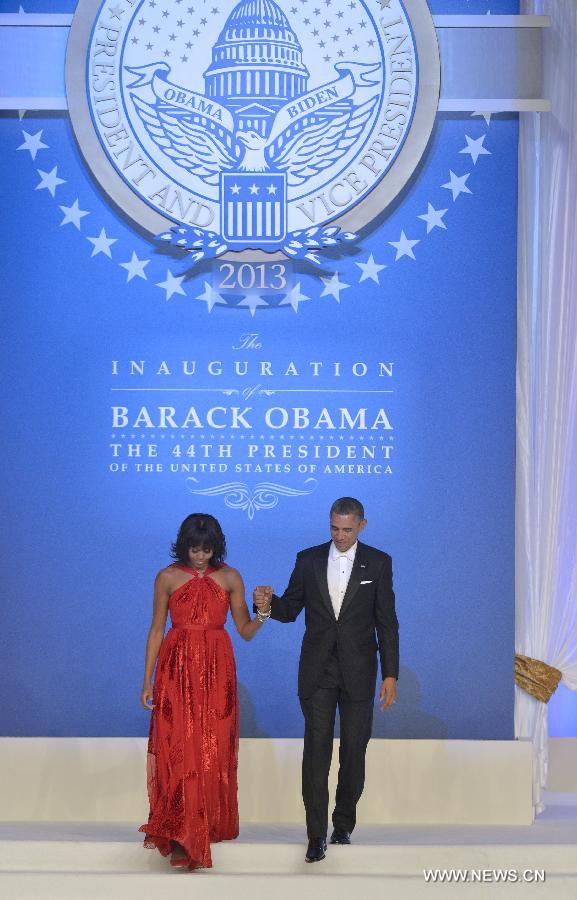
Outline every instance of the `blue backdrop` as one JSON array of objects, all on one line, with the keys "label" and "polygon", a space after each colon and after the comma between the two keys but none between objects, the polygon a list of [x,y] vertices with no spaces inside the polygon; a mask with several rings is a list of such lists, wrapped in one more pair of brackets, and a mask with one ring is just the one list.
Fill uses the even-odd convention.
[{"label": "blue backdrop", "polygon": [[[2,167],[13,176],[5,184],[4,272],[4,507],[3,733],[9,735],[146,735],[150,716],[139,704],[146,637],[152,608],[152,583],[184,516],[199,509],[218,516],[226,533],[230,563],[239,568],[249,591],[258,582],[285,588],[298,549],[329,539],[328,508],[338,495],[359,496],[369,518],[364,540],[391,553],[400,629],[401,667],[396,708],[375,716],[375,736],[508,739],[513,737],[514,587],[515,322],[517,117],[439,114],[430,145],[415,176],[396,202],[344,257],[330,258],[320,273],[304,265],[295,272],[294,305],[261,309],[249,295],[234,307],[213,303],[211,268],[185,275],[184,262],[158,249],[107,201],[82,162],[66,114],[4,115],[0,122]],[[301,736],[302,720],[296,694],[296,674],[303,621],[288,626],[269,622],[250,644],[233,635],[241,692],[241,733],[246,736]],[[486,13],[486,0],[431,2],[432,13]],[[27,3],[31,11],[72,12],[73,2]],[[492,13],[518,12],[518,3],[492,0]],[[159,422],[158,406],[174,407],[174,425]],[[233,423],[231,409],[249,410]]]}]

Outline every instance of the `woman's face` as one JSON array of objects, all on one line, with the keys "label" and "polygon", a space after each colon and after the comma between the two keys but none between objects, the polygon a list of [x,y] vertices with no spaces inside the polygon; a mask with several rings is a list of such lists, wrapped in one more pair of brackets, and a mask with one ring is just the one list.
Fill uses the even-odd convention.
[{"label": "woman's face", "polygon": [[197,548],[189,548],[188,553],[188,557],[191,567],[199,569],[203,569],[207,567],[213,554],[213,551],[209,549]]}]

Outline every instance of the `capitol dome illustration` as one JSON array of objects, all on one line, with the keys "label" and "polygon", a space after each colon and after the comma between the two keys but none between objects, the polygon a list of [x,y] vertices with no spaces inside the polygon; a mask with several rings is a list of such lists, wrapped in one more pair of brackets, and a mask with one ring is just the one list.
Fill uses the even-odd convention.
[{"label": "capitol dome illustration", "polygon": [[309,73],[302,61],[302,48],[285,14],[273,0],[242,0],[233,9],[212,50],[212,62],[204,74],[206,95],[225,103],[234,115],[240,130],[253,130],[265,138],[276,111],[288,101],[307,92]]}]

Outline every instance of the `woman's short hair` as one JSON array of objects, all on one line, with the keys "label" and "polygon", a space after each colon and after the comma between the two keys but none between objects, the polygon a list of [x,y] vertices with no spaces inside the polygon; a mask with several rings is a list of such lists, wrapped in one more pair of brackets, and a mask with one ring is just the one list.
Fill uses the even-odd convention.
[{"label": "woman's short hair", "polygon": [[343,497],[336,500],[332,505],[330,511],[330,515],[354,515],[362,521],[365,517],[364,508],[361,502],[354,498],[350,497]]},{"label": "woman's short hair", "polygon": [[224,534],[218,520],[210,514],[194,513],[187,517],[180,526],[176,540],[171,546],[171,557],[185,565],[189,565],[188,549],[201,549],[213,551],[209,564],[213,566],[221,565],[226,555],[226,542]]}]

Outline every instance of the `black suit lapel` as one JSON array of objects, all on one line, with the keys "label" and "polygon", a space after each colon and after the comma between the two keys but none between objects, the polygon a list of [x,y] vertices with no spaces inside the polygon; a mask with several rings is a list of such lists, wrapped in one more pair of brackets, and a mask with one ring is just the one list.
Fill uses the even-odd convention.
[{"label": "black suit lapel", "polygon": [[341,606],[339,615],[340,620],[352,602],[359,588],[366,562],[363,551],[362,545],[358,543],[354,561],[347,587]]},{"label": "black suit lapel", "polygon": [[317,582],[320,594],[323,601],[327,607],[333,618],[335,618],[334,611],[328,588],[327,571],[330,542],[320,549],[314,560],[314,568]]}]

